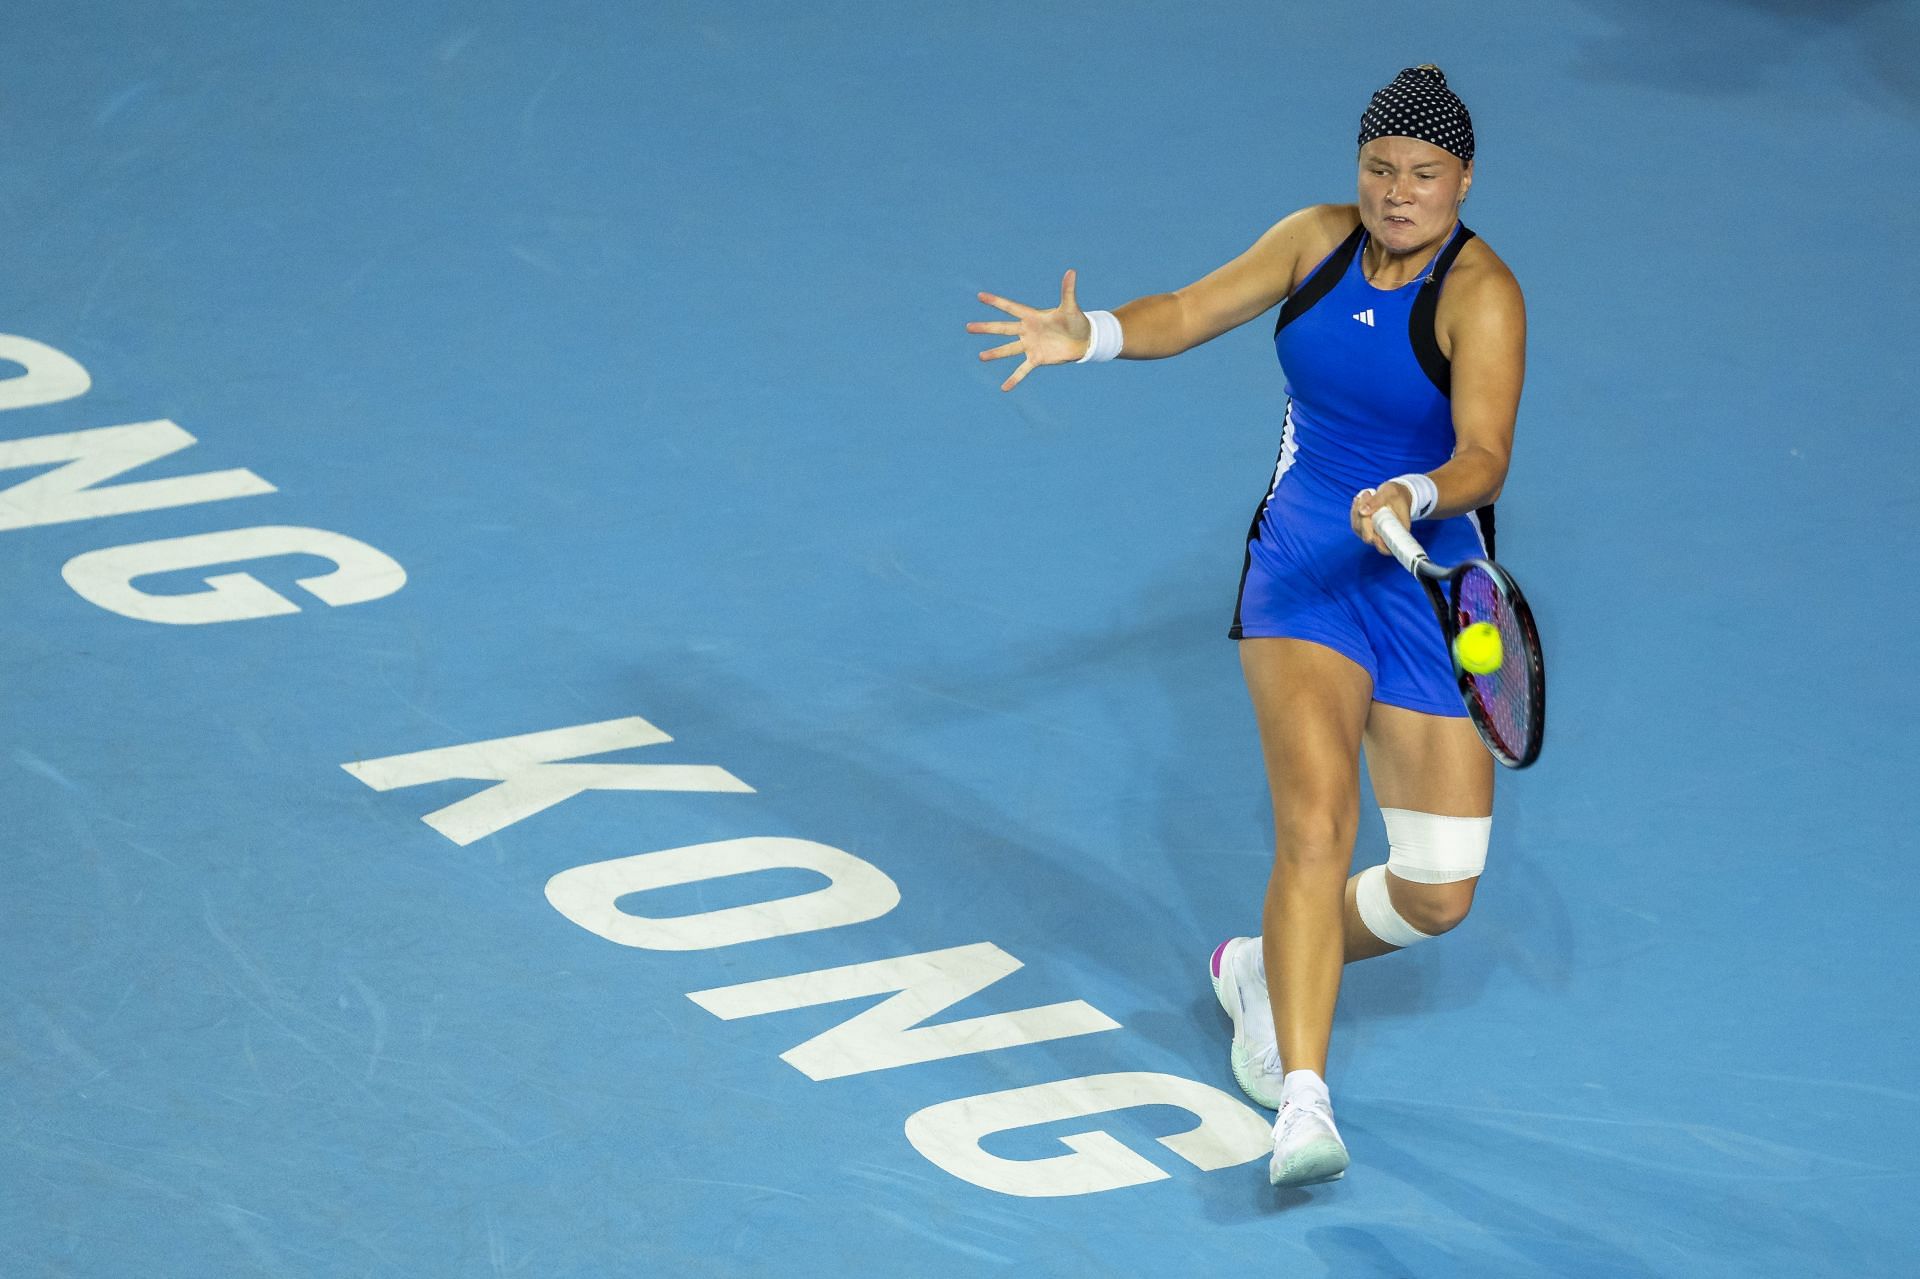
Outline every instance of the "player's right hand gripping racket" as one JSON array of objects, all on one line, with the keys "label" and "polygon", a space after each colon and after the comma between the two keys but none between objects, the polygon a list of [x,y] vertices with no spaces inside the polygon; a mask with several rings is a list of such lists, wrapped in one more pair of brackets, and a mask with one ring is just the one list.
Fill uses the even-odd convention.
[{"label": "player's right hand gripping racket", "polygon": [[1375,527],[1398,561],[1424,585],[1439,620],[1450,656],[1460,630],[1475,623],[1488,622],[1498,629],[1502,643],[1500,666],[1483,676],[1466,672],[1455,662],[1458,687],[1470,717],[1497,762],[1510,768],[1524,768],[1537,760],[1544,736],[1545,680],[1543,657],[1532,613],[1516,582],[1503,568],[1488,559],[1473,558],[1451,567],[1438,566],[1390,509],[1374,512]]}]

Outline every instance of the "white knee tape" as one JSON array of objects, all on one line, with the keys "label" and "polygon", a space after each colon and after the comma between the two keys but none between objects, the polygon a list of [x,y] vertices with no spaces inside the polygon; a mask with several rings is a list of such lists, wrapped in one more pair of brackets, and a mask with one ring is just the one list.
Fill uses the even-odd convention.
[{"label": "white knee tape", "polygon": [[1402,917],[1392,903],[1388,889],[1385,865],[1376,865],[1361,873],[1356,892],[1356,902],[1361,919],[1368,931],[1387,944],[1397,947],[1406,947],[1433,936],[1415,928]]},{"label": "white knee tape", "polygon": [[1397,878],[1424,884],[1441,884],[1476,878],[1484,871],[1490,836],[1491,817],[1465,818],[1393,808],[1381,808],[1391,850],[1387,865]]}]

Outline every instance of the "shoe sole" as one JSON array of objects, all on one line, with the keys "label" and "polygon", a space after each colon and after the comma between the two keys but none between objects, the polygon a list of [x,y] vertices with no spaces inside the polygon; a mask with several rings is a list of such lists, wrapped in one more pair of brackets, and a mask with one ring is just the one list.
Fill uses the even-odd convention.
[{"label": "shoe sole", "polygon": [[1250,1055],[1235,1051],[1241,1047],[1240,1025],[1242,1018],[1239,1008],[1237,986],[1223,975],[1224,955],[1227,948],[1235,939],[1229,938],[1218,945],[1209,960],[1210,980],[1218,1001],[1234,1026],[1234,1034],[1229,1053],[1229,1066],[1237,1084],[1248,1098],[1268,1110],[1279,1110],[1279,1098],[1269,1098],[1256,1090],[1250,1083],[1251,1071],[1241,1061]]},{"label": "shoe sole", "polygon": [[1338,1142],[1331,1139],[1322,1139],[1308,1144],[1297,1151],[1282,1165],[1276,1167],[1277,1160],[1270,1163],[1269,1178],[1271,1185],[1295,1187],[1341,1180],[1350,1164],[1349,1152]]}]

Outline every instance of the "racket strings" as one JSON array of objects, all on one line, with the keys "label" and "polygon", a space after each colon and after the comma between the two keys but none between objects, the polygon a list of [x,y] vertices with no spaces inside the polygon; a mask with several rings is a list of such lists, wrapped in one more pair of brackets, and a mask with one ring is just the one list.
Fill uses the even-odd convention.
[{"label": "racket strings", "polygon": [[1493,624],[1501,636],[1502,663],[1491,672],[1466,676],[1486,723],[1507,755],[1518,758],[1526,753],[1536,701],[1533,685],[1532,641],[1507,596],[1490,573],[1472,569],[1460,578],[1456,595],[1456,622],[1461,629],[1481,622]]}]

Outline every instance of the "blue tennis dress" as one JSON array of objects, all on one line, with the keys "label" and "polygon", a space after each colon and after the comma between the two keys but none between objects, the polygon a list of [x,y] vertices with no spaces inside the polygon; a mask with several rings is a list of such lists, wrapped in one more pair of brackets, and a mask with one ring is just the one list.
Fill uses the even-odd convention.
[{"label": "blue tennis dress", "polygon": [[[1282,308],[1275,330],[1276,350],[1286,377],[1286,404],[1279,459],[1250,529],[1231,638],[1286,637],[1314,642],[1341,653],[1367,670],[1378,702],[1436,715],[1463,716],[1451,659],[1424,588],[1394,560],[1365,545],[1351,530],[1349,514],[1355,494],[1402,473],[1432,471],[1450,458],[1454,448],[1449,363],[1438,349],[1434,321],[1441,284],[1472,232],[1461,224],[1419,278],[1396,290],[1377,289],[1364,278],[1361,227],[1328,255]],[[1412,531],[1438,563],[1491,555],[1492,507],[1472,514],[1414,523]]]}]

